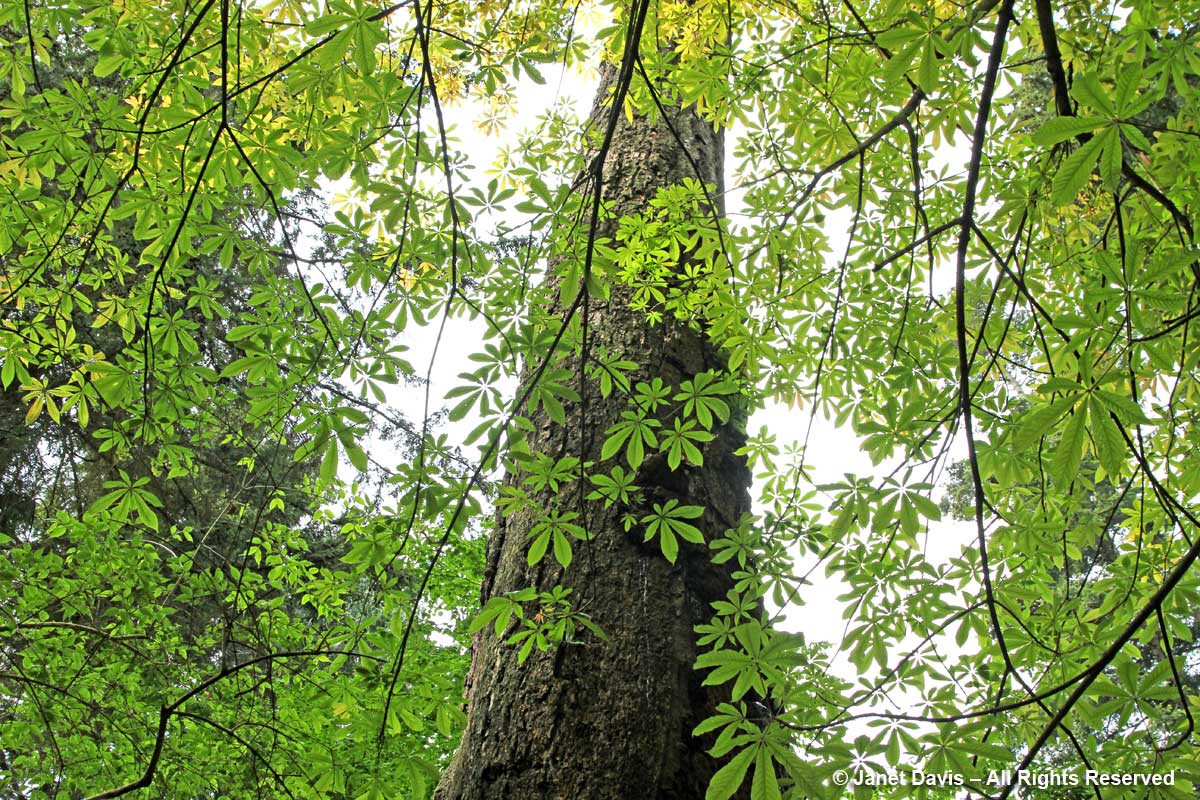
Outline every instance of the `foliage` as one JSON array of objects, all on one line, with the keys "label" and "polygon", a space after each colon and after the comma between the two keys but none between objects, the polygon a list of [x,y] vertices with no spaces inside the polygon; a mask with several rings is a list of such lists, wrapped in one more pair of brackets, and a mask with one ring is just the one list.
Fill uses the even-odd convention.
[{"label": "foliage", "polygon": [[[653,510],[625,515],[627,533],[668,561],[705,554],[736,567],[736,588],[699,631],[707,682],[728,684],[732,700],[698,729],[727,760],[708,797],[728,798],[747,780],[752,798],[840,796],[833,771],[912,768],[964,777],[971,792],[1011,796],[1020,769],[1041,766],[1174,776],[1156,796],[1193,796],[1195,665],[1180,657],[1193,637],[1200,541],[1195,322],[1200,271],[1194,231],[1200,188],[1197,27],[1187,6],[1150,0],[1101,7],[1081,2],[660,2],[610,6],[533,2],[308,2],[7,0],[0,7],[0,186],[0,577],[0,772],[12,797],[425,797],[461,726],[460,687],[469,633],[494,624],[525,657],[600,632],[563,586],[497,598],[471,623],[489,500],[503,513],[536,516],[528,558],[573,569],[589,548],[586,503]],[[634,77],[613,114],[652,116],[680,104],[727,130],[737,161],[726,221],[705,213],[715,188],[693,181],[661,188],[599,240],[581,156],[592,132],[557,104],[502,151],[487,182],[447,124],[449,104],[471,104],[485,133],[500,131],[524,91],[607,54]],[[809,452],[778,430],[750,435],[743,452],[759,475],[758,514],[703,531],[700,507],[642,493],[645,474],[699,468],[715,422],[774,402],[851,427],[878,470],[815,485]],[[587,352],[589,298],[626,297],[654,324],[671,316],[703,329],[729,365],[680,384],[629,379],[637,366],[619,352]],[[534,410],[567,427],[582,416],[582,385],[629,401],[621,421],[603,431],[599,463],[528,448]],[[846,633],[831,652],[785,630],[808,591],[798,561],[843,583]],[[975,536],[939,556],[935,485],[958,458]],[[464,340],[469,364],[441,397],[430,381]],[[411,423],[393,406],[414,386],[426,413]],[[829,675],[835,653],[857,673],[851,684]],[[643,40],[624,46],[639,13],[648,12]],[[489,482],[501,464],[514,476],[499,490]],[[539,504],[545,490],[580,506]],[[528,391],[506,396],[523,368]]]}]

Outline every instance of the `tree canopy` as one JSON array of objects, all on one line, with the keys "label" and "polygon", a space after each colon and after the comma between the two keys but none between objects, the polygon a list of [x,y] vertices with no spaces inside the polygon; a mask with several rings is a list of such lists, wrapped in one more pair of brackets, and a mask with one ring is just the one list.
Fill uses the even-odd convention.
[{"label": "tree canopy", "polygon": [[[735,585],[699,629],[698,671],[730,699],[696,728],[721,764],[706,797],[884,796],[869,776],[947,774],[951,784],[893,787],[902,797],[1013,796],[1025,774],[1074,774],[1081,797],[1126,796],[1084,775],[1141,775],[1151,796],[1194,798],[1196,673],[1200,477],[1197,208],[1200,203],[1200,8],[1164,1],[735,0],[306,2],[302,0],[3,0],[0,12],[0,564],[0,784],[6,797],[428,797],[465,726],[462,683],[471,637],[486,626],[526,660],[601,645],[607,634],[566,586],[521,588],[478,606],[493,513],[531,517],[527,562],[578,570],[594,550],[584,508],[633,509],[648,475],[698,468],[721,425],[748,427],[742,453],[757,477],[754,510],[709,530],[725,510],[652,496],[622,524],[658,560],[705,558],[731,567]],[[659,119],[678,107],[722,132],[729,154],[725,187],[696,176],[649,189],[638,205],[607,204],[587,177],[605,148],[600,119]],[[721,354],[721,366],[673,381],[589,340],[588,303],[617,297],[651,326],[684,325]],[[510,130],[512,117],[542,85],[604,70],[619,74],[597,116],[551,103],[526,130]],[[812,477],[824,454],[808,439],[825,420],[851,428],[877,469],[831,481]],[[534,419],[596,438],[600,458],[540,449]],[[840,642],[805,641],[802,619],[841,606],[846,616]],[[974,535],[946,552],[939,499],[974,523]],[[589,429],[587,396],[624,403],[618,422]],[[751,411],[790,406],[788,430],[756,429]],[[839,604],[811,595],[815,570],[843,586]],[[501,142],[494,163],[478,163],[482,135]],[[578,507],[540,506],[543,493],[577,497]]]}]

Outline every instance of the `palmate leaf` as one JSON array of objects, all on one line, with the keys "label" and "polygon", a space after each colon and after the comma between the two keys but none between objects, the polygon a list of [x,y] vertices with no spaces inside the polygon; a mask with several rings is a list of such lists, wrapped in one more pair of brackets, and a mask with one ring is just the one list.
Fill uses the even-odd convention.
[{"label": "palmate leaf", "polygon": [[531,567],[541,562],[548,549],[552,546],[555,559],[564,569],[570,566],[572,559],[572,548],[569,537],[585,540],[589,538],[584,528],[574,522],[579,516],[577,512],[564,512],[553,510],[540,517],[529,533],[533,540],[527,553],[527,562]]},{"label": "palmate leaf", "polygon": [[684,416],[694,416],[703,428],[707,430],[712,428],[715,417],[723,423],[728,421],[730,413],[730,405],[720,396],[738,393],[737,385],[729,380],[719,380],[716,374],[709,372],[698,374],[693,380],[687,380],[680,384],[680,389],[673,399],[684,402],[684,406],[682,412]]},{"label": "palmate leaf", "polygon": [[643,517],[641,521],[646,527],[644,538],[646,542],[658,536],[664,557],[673,564],[678,556],[679,548],[677,537],[698,544],[704,544],[704,535],[699,529],[683,520],[696,519],[703,514],[704,508],[700,506],[681,506],[678,500],[672,499],[663,504],[654,504],[652,513]]},{"label": "palmate leaf", "polygon": [[606,508],[616,503],[628,504],[632,496],[637,490],[633,483],[635,476],[632,472],[627,472],[621,465],[616,465],[608,475],[602,474],[590,474],[587,479],[598,487],[587,496],[589,500],[603,499]]},{"label": "palmate leaf", "polygon": [[495,633],[498,637],[508,625],[516,608],[514,600],[510,596],[492,597],[473,619],[468,627],[468,633],[475,634],[492,622]]},{"label": "palmate leaf", "polygon": [[607,437],[602,445],[601,456],[602,460],[606,460],[617,454],[624,443],[626,460],[635,471],[645,459],[645,447],[658,447],[658,438],[653,429],[661,427],[661,423],[654,419],[645,417],[631,411],[624,411],[622,415],[623,420],[610,428],[606,433]]},{"label": "palmate leaf", "polygon": [[704,461],[703,456],[696,444],[708,442],[715,438],[713,434],[703,430],[695,430],[695,423],[691,421],[683,422],[677,417],[673,422],[673,429],[664,433],[659,447],[667,453],[668,466],[673,470],[677,469],[685,459],[690,464],[698,467],[703,465]]}]

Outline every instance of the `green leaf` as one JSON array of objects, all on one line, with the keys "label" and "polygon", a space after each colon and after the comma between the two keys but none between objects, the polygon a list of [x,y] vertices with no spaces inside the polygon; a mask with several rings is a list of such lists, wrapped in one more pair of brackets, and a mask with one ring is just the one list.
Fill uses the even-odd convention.
[{"label": "green leaf", "polygon": [[444,704],[437,707],[435,718],[435,725],[438,731],[442,736],[449,737],[453,731],[453,719],[448,709]]},{"label": "green leaf", "polygon": [[0,387],[6,389],[11,386],[15,377],[16,369],[16,359],[9,357],[4,360],[0,367]]},{"label": "green leaf", "polygon": [[512,601],[506,597],[493,597],[472,620],[468,627],[468,633],[473,635],[481,630],[489,624],[502,616],[506,619],[511,615]]},{"label": "green leaf", "polygon": [[1128,396],[1103,389],[1096,389],[1091,393],[1105,408],[1113,413],[1124,425],[1133,425],[1146,424],[1151,422],[1139,404]]},{"label": "green leaf", "polygon": [[354,443],[347,444],[343,441],[343,448],[346,455],[353,466],[359,471],[364,472],[368,469],[368,459],[366,453]]},{"label": "green leaf", "polygon": [[321,480],[328,482],[333,480],[337,476],[338,458],[338,446],[336,437],[330,437],[326,445],[319,472]]},{"label": "green leaf", "polygon": [[1117,75],[1116,86],[1116,109],[1122,118],[1129,119],[1143,111],[1150,102],[1150,98],[1141,99],[1138,95],[1146,94],[1145,89],[1143,66],[1140,59],[1136,59],[1131,63],[1123,64]]},{"label": "green leaf", "polygon": [[1052,146],[1068,140],[1074,139],[1081,134],[1092,132],[1109,122],[1105,118],[1092,116],[1087,117],[1054,117],[1048,120],[1033,134],[1032,139],[1035,144],[1044,147]]},{"label": "green leaf", "polygon": [[608,642],[609,638],[602,628],[585,615],[580,613],[575,616],[576,621],[588,630],[601,641]]},{"label": "green leaf", "polygon": [[756,755],[754,776],[751,787],[751,800],[782,800],[781,792],[775,772],[773,760],[768,750],[764,747],[760,747]]},{"label": "green leaf", "polygon": [[316,16],[305,24],[305,32],[311,36],[317,38],[322,37],[341,28],[349,20],[344,14],[334,13],[327,13],[320,16]]},{"label": "green leaf", "polygon": [[1066,205],[1074,202],[1079,194],[1090,179],[1104,143],[1103,137],[1093,137],[1064,160],[1052,180],[1052,199],[1058,206]]},{"label": "green leaf", "polygon": [[1062,486],[1068,486],[1075,480],[1084,452],[1086,442],[1087,405],[1078,405],[1065,426],[1054,456],[1052,474],[1054,479]]},{"label": "green leaf", "polygon": [[669,528],[663,528],[659,534],[659,540],[662,553],[669,563],[675,564],[678,555],[679,546],[674,533]]},{"label": "green leaf", "polygon": [[1122,144],[1120,135],[1115,125],[1106,129],[1096,137],[1102,139],[1102,152],[1099,161],[1099,171],[1105,188],[1110,191],[1116,188],[1122,165]]},{"label": "green leaf", "polygon": [[1023,450],[1035,444],[1048,433],[1071,407],[1075,401],[1074,396],[1065,396],[1057,399],[1046,405],[1036,406],[1020,418],[1014,439],[1014,447]]},{"label": "green leaf", "polygon": [[705,796],[705,800],[726,800],[734,795],[742,784],[746,773],[758,750],[757,746],[751,746],[743,749],[713,775]]},{"label": "green leaf", "polygon": [[531,545],[527,554],[527,565],[533,566],[541,562],[550,544],[551,534],[549,531],[545,531],[536,537]]},{"label": "green leaf", "polygon": [[613,457],[616,453],[620,451],[622,445],[630,434],[628,431],[622,431],[607,437],[602,445],[601,456],[601,460],[607,460]]},{"label": "green leaf", "polygon": [[914,505],[921,515],[930,520],[937,521],[941,519],[941,511],[937,505],[929,498],[923,494],[917,493],[911,493],[906,496]]},{"label": "green leaf", "polygon": [[644,460],[645,454],[642,437],[636,432],[630,436],[626,450],[626,459],[631,468],[636,470],[640,467]]},{"label": "green leaf", "polygon": [[939,57],[932,37],[927,37],[923,47],[917,77],[917,85],[928,94],[935,90],[937,82]]},{"label": "green leaf", "polygon": [[909,69],[921,50],[921,45],[919,41],[911,41],[886,62],[881,76],[883,80],[889,83],[893,83],[900,79]]},{"label": "green leaf", "polygon": [[523,65],[527,75],[538,85],[546,85],[546,80],[538,69],[529,61],[525,61]]},{"label": "green leaf", "polygon": [[559,531],[555,531],[553,538],[553,548],[556,561],[565,569],[570,566],[572,559],[572,548],[568,538]]},{"label": "green leaf", "polygon": [[99,78],[107,77],[115,72],[126,63],[128,63],[128,57],[121,53],[110,51],[105,53],[103,49],[93,69],[94,75]]},{"label": "green leaf", "polygon": [[1092,430],[1092,436],[1097,456],[1107,475],[1114,478],[1123,474],[1126,455],[1126,445],[1118,426],[1100,400],[1093,395],[1089,399],[1089,414]]},{"label": "green leaf", "polygon": [[1106,92],[1095,75],[1091,73],[1075,76],[1071,89],[1072,95],[1084,105],[1097,111],[1107,119],[1111,120],[1116,118],[1116,111]]},{"label": "green leaf", "polygon": [[403,722],[411,731],[419,733],[423,731],[425,726],[423,720],[407,708],[401,706],[399,709],[399,714]]}]

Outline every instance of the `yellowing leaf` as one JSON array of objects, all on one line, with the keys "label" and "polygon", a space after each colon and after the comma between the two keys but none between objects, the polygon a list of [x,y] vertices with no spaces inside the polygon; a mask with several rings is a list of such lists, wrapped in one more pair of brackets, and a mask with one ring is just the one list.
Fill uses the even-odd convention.
[{"label": "yellowing leaf", "polygon": [[33,400],[29,408],[25,417],[25,421],[26,425],[31,425],[40,415],[43,408],[43,399],[39,396]]}]

